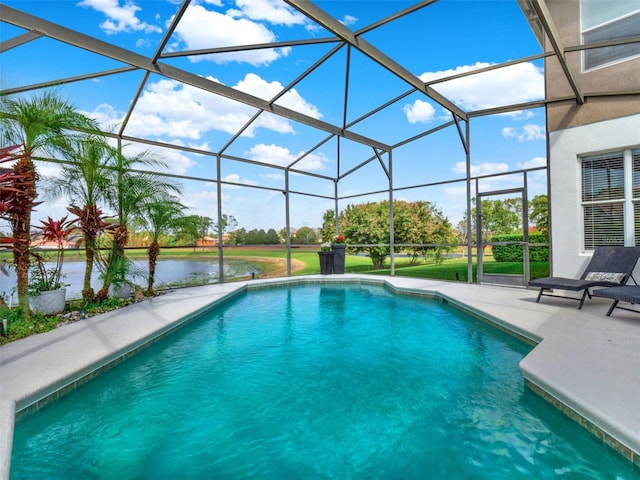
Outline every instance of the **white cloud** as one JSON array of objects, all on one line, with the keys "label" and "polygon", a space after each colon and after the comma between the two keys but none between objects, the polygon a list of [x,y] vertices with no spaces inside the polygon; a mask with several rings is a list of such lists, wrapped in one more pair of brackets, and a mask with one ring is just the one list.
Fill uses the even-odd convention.
[{"label": "white cloud", "polygon": [[525,162],[520,162],[517,164],[519,168],[524,169],[528,169],[533,168],[542,167],[546,166],[547,163],[546,158],[542,157],[535,157]]},{"label": "white cloud", "polygon": [[284,4],[278,0],[236,0],[236,5],[240,10],[229,11],[229,15],[233,13],[236,16],[245,16],[253,20],[260,21],[266,21],[273,24],[292,26],[293,25],[304,25],[306,22],[306,17],[300,13]]},{"label": "white cloud", "polygon": [[527,110],[523,111],[519,110],[517,111],[510,112],[500,115],[505,115],[510,117],[514,120],[525,120],[533,117],[534,115],[533,111]]},{"label": "white cloud", "polygon": [[[185,175],[194,165],[194,161],[178,150],[157,148],[152,146],[147,148],[148,151],[152,153],[167,165],[167,170],[174,174]],[[179,183],[179,180],[175,181]]]},{"label": "white cloud", "polygon": [[[287,148],[275,145],[257,144],[251,148],[248,154],[248,158],[262,163],[280,166],[286,166],[290,165],[298,158],[304,154],[304,151],[297,154],[292,154]],[[299,170],[310,171],[318,171],[324,169],[324,164],[328,161],[324,156],[316,154],[309,154],[303,158],[300,162],[296,163],[294,167]]]},{"label": "white cloud", "polygon": [[[470,168],[471,172],[471,176],[475,176],[488,175],[509,171],[509,165],[503,162],[497,163],[483,162],[485,163],[472,164]],[[466,166],[465,162],[456,162],[453,167],[452,171],[457,174],[466,174]]]},{"label": "white cloud", "polygon": [[545,127],[541,125],[528,124],[523,127],[524,133],[519,137],[519,141],[546,140]]},{"label": "white cloud", "polygon": [[136,47],[140,49],[144,48],[148,48],[151,47],[151,43],[149,39],[147,38],[141,38],[136,41]]},{"label": "white cloud", "polygon": [[[125,154],[133,156],[144,151],[148,151],[163,161],[167,166],[166,170],[174,174],[183,175],[187,173],[194,165],[194,161],[181,151],[132,143],[133,144],[127,144]],[[115,110],[112,106],[105,104],[101,104],[92,112],[80,112],[96,120],[103,130],[112,131],[116,130],[123,119],[124,114]],[[191,143],[187,146],[198,149],[207,150],[210,149],[206,143],[200,144]],[[145,118],[155,125],[161,124],[162,120],[146,114]],[[183,147],[186,144],[180,139],[174,139],[166,142]],[[135,128],[136,121],[134,121],[132,132],[136,135],[142,133]],[[114,140],[109,141],[115,146]]]},{"label": "white cloud", "polygon": [[93,112],[83,111],[79,111],[84,115],[94,119],[98,122],[102,129],[108,131],[113,131],[116,125],[122,122],[123,118],[123,114],[121,112],[117,112],[110,104],[99,104]]},{"label": "white cloud", "polygon": [[502,129],[502,135],[506,138],[517,138],[519,142],[531,141],[538,140],[546,140],[545,129],[544,125],[527,124],[522,127],[522,131],[523,132],[519,133],[516,128],[510,127],[506,127]]},{"label": "white cloud", "polygon": [[357,23],[358,19],[355,17],[347,14],[346,13],[341,21],[339,22],[346,26],[350,26],[356,23]]},{"label": "white cloud", "polygon": [[502,135],[506,138],[512,138],[516,136],[516,133],[514,128],[512,127],[504,127],[502,130]]},{"label": "white cloud", "polygon": [[[127,126],[127,134],[145,137],[167,137],[177,139],[198,140],[207,132],[216,130],[234,134],[249,121],[256,111],[254,108],[172,80],[162,79],[157,82],[149,84],[141,96]],[[283,88],[278,82],[267,82],[254,74],[249,74],[234,87],[262,98],[271,98]],[[253,137],[257,128],[264,128],[281,133],[294,133],[293,126],[288,120],[268,113],[264,113],[243,132],[243,136]],[[124,117],[123,112],[118,112],[110,105],[102,104],[93,112],[88,112],[89,116],[96,119],[104,128],[113,129],[113,126],[121,123]],[[314,105],[308,103],[294,90],[282,97],[282,104],[313,117],[321,119],[322,115]]]},{"label": "white cloud", "polygon": [[[162,168],[154,167],[155,170],[163,172],[169,172],[173,174],[185,175],[194,164],[193,160],[184,153],[178,150],[162,148],[157,146],[134,143],[128,143],[124,145],[123,152],[129,159],[135,156],[146,152],[151,157],[163,163],[166,167]],[[179,183],[179,180],[175,180],[174,183]]]},{"label": "white cloud", "polygon": [[[266,100],[270,100],[282,91],[284,87],[279,81],[268,82],[256,74],[250,73],[233,88]],[[308,116],[319,119],[323,116],[315,105],[310,104],[303,99],[299,94],[296,89],[291,89],[280,98],[278,99],[277,103],[290,109]]]},{"label": "white cloud", "polygon": [[51,178],[59,176],[62,166],[56,163],[41,161],[37,161],[36,164],[37,171],[40,177],[44,179],[47,178]]},{"label": "white cloud", "polygon": [[[129,120],[126,131],[127,135],[158,139],[179,146],[187,145],[196,149],[210,150],[207,142],[199,141],[208,132],[216,130],[234,134],[249,121],[257,110],[253,108],[172,80],[163,79],[147,86],[139,100],[135,111]],[[294,154],[283,148],[272,145],[256,145],[250,153],[253,159],[287,167],[304,153]],[[279,82],[268,82],[254,74],[249,74],[234,87],[261,98],[271,98],[283,89]],[[281,133],[294,133],[292,124],[286,119],[264,112],[243,132],[243,136],[253,137],[258,127]],[[103,129],[114,132],[123,121],[124,113],[118,111],[108,104],[101,104],[92,112],[83,113],[97,120]],[[171,173],[186,174],[195,164],[187,154],[160,148],[158,155],[165,159]],[[283,105],[316,118],[323,117],[317,108],[306,101],[293,89],[280,99]],[[323,169],[327,158],[313,154],[306,157],[295,166],[301,170],[314,171]]]},{"label": "white cloud", "polygon": [[[188,8],[175,31],[175,35],[182,41],[187,50],[194,50],[227,46],[269,43],[276,40],[275,34],[263,25],[245,18],[239,18],[206,9],[200,5],[193,5]],[[192,56],[190,60],[194,62],[206,60],[221,64],[232,62],[246,62],[255,66],[268,65],[282,56],[286,56],[291,49],[285,48],[271,48],[246,51],[230,52],[219,54]],[[176,48],[175,44],[172,48]]]},{"label": "white cloud", "polygon": [[280,173],[276,173],[272,174],[269,174],[263,175],[263,178],[265,178],[269,180],[280,181],[284,180],[284,175]]},{"label": "white cloud", "polygon": [[421,100],[417,100],[412,104],[404,105],[403,110],[407,117],[407,119],[410,123],[414,124],[419,122],[424,123],[431,121],[435,116],[435,110],[431,104],[425,101]]},{"label": "white cloud", "polygon": [[209,190],[205,189],[193,192],[185,192],[180,199],[182,204],[186,206],[188,210],[184,213],[188,215],[198,215],[208,217],[214,219],[217,217],[217,192],[215,188]]},{"label": "white cloud", "polygon": [[[435,84],[431,87],[466,110],[478,110],[542,99],[544,98],[544,79],[543,72],[532,63],[527,62]],[[466,65],[443,71],[427,72],[420,75],[420,79],[426,82],[463,73],[490,66],[489,63],[478,62],[473,65]]]},{"label": "white cloud", "polygon": [[[237,184],[248,185],[253,186],[258,185],[258,182],[251,180],[247,179],[243,179],[237,174],[230,174],[222,178],[223,181],[229,182]],[[224,188],[235,188],[235,186],[225,185]]]},{"label": "white cloud", "polygon": [[81,0],[77,5],[83,7],[92,8],[104,14],[107,18],[104,22],[100,24],[100,28],[107,34],[114,34],[126,32],[161,33],[160,27],[143,22],[138,19],[136,15],[142,8],[129,1],[121,6],[119,0]]}]

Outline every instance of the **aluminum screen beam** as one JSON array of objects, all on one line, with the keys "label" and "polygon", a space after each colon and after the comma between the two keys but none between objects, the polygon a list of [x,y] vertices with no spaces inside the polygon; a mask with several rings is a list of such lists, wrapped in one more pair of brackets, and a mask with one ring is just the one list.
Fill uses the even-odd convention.
[{"label": "aluminum screen beam", "polygon": [[158,62],[133,52],[36,17],[4,5],[0,10],[0,20],[36,33],[40,33],[48,37],[108,58],[136,67],[149,73],[153,73],[224,97],[255,108],[346,138],[355,142],[387,151],[391,148],[383,143],[343,129],[328,123],[279,105],[271,104],[267,101],[188,72],[178,68]]},{"label": "aluminum screen beam", "polygon": [[[406,82],[438,103],[443,107],[465,120],[467,119],[467,114],[452,102],[427,85],[415,75],[370,44],[325,12],[307,0],[283,0],[288,4],[295,8],[317,23],[333,33],[340,38]],[[425,4],[433,3],[429,1]]]},{"label": "aluminum screen beam", "polygon": [[36,32],[27,32],[25,33],[7,40],[0,43],[0,53],[1,53],[29,42],[33,40],[41,37],[42,35]]},{"label": "aluminum screen beam", "polygon": [[584,97],[576,80],[567,62],[564,49],[562,45],[544,0],[532,0],[531,5],[536,13],[544,31],[548,38],[569,84],[574,92],[576,100],[579,104],[584,104]]}]

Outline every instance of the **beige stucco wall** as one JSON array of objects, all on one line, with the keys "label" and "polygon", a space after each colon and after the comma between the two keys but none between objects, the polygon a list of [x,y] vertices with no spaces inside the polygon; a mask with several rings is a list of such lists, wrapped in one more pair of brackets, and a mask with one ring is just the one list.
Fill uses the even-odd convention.
[{"label": "beige stucco wall", "polygon": [[[626,61],[586,72],[582,71],[582,52],[567,52],[566,57],[568,66],[587,101],[580,106],[573,100],[550,104],[547,109],[547,127],[549,132],[640,113],[640,58]],[[580,0],[547,0],[546,3],[554,24],[561,45],[565,48],[581,45],[580,18]],[[548,100],[562,99],[573,95],[573,91],[557,58],[553,56],[547,58],[545,62],[546,95]],[[598,98],[590,98],[590,96],[604,92],[635,92],[637,95],[613,96]],[[545,38],[544,47],[545,51],[552,50],[550,42]]]}]

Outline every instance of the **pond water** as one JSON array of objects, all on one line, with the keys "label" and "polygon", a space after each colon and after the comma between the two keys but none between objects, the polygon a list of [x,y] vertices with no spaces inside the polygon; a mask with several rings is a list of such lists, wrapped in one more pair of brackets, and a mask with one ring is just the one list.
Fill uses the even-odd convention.
[{"label": "pond water", "polygon": [[[219,265],[217,259],[211,260],[184,260],[158,260],[156,268],[154,288],[159,289],[178,286],[211,284],[218,282]],[[66,295],[67,299],[81,298],[82,285],[85,268],[85,261],[66,261],[63,266],[64,283],[68,285]],[[247,261],[225,261],[224,267],[225,279],[245,277],[260,271],[258,267]],[[0,292],[8,303],[13,292],[13,302],[17,302],[17,296],[15,292],[16,280],[15,271],[10,270],[8,276],[0,274]],[[148,275],[148,262],[144,260],[137,260],[133,262],[130,280],[135,284],[146,286]],[[100,272],[94,268],[92,279],[92,287],[97,291],[101,286]]]}]

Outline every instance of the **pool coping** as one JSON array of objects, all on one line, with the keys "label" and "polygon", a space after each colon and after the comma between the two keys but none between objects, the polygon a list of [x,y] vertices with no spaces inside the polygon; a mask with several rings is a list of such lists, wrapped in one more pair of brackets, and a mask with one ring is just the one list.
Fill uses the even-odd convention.
[{"label": "pool coping", "polygon": [[528,388],[548,401],[593,434],[605,447],[614,449],[640,470],[640,403],[636,395],[640,390],[640,355],[636,352],[640,339],[640,315],[631,312],[604,317],[610,302],[595,298],[579,310],[565,300],[557,299],[536,305],[534,292],[526,289],[385,276],[348,274],[287,277],[177,289],[166,294],[114,311],[69,324],[52,331],[0,346],[0,480],[9,480],[14,419],[67,393],[110,367],[232,297],[252,289],[297,284],[344,282],[383,285],[398,293],[433,297],[454,305],[536,347],[519,363]]}]

